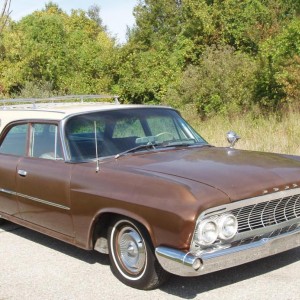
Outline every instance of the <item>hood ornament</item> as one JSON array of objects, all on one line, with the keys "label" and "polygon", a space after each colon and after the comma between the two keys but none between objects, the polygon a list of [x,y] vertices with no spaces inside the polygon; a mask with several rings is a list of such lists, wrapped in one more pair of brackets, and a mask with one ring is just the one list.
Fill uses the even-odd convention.
[{"label": "hood ornament", "polygon": [[240,138],[240,136],[238,136],[234,131],[230,131],[228,132],[227,133],[227,140],[230,144],[230,148],[233,148],[235,144]]}]

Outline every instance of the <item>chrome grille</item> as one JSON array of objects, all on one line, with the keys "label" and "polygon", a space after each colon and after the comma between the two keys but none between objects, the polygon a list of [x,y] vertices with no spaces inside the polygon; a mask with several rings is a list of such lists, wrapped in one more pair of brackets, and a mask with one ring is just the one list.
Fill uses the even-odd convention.
[{"label": "chrome grille", "polygon": [[267,227],[273,225],[279,224],[287,221],[297,219],[295,218],[300,218],[300,194],[296,194],[298,195],[294,195],[282,198],[250,205],[235,209],[231,211],[237,218],[238,222],[238,231],[239,233],[261,228]]},{"label": "chrome grille", "polygon": [[263,235],[253,236],[248,237],[244,239],[239,240],[232,243],[233,246],[238,246],[252,243],[260,240],[265,237],[267,238],[271,238],[279,236],[282,234],[294,231],[295,230],[300,226],[296,224],[292,224],[294,225],[284,227],[280,229],[275,230],[269,233]]}]

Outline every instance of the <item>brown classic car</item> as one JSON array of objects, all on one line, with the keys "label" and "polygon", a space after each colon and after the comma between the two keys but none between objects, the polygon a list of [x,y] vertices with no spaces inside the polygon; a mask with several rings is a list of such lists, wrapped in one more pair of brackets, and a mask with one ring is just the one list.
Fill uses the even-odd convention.
[{"label": "brown classic car", "polygon": [[[300,243],[300,157],[267,153],[237,150],[232,147],[220,148],[211,146],[181,117],[179,112],[169,107],[87,102],[79,103],[57,102],[58,98],[52,98],[50,103],[41,103],[25,104],[19,99],[20,104],[4,105],[0,113],[0,217],[43,233],[87,250],[95,250],[109,255],[112,271],[124,284],[141,289],[152,289],[166,281],[170,273],[182,276],[196,276],[238,265],[298,247]],[[233,144],[238,137],[230,133],[229,138]]]}]

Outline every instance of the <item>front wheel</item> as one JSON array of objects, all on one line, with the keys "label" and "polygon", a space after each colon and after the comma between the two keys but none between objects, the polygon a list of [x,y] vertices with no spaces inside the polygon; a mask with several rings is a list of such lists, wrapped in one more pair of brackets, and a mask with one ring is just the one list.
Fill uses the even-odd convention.
[{"label": "front wheel", "polygon": [[155,256],[149,243],[147,235],[143,228],[133,221],[126,219],[118,219],[110,226],[108,234],[109,246],[109,253],[112,271],[117,278],[125,284],[132,287],[145,290],[154,289],[166,281],[169,275],[159,264]]}]

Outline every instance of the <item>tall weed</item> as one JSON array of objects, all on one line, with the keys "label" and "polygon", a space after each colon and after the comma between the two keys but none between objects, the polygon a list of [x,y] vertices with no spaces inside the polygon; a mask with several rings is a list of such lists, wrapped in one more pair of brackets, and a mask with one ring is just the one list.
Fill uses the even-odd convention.
[{"label": "tall weed", "polygon": [[234,148],[270,152],[291,154],[300,155],[300,113],[291,111],[280,117],[274,115],[270,115],[267,117],[260,115],[247,114],[238,116],[231,118],[224,116],[215,116],[209,119],[202,121],[196,112],[194,105],[186,105],[180,110],[183,116],[200,134],[203,138],[207,140],[210,144],[223,147],[228,145],[226,138],[226,133],[230,130],[234,130],[241,138]]}]

